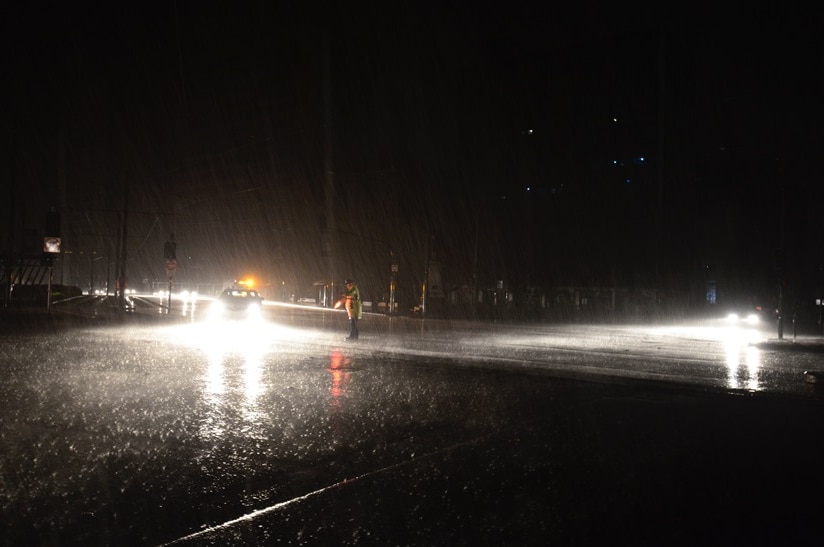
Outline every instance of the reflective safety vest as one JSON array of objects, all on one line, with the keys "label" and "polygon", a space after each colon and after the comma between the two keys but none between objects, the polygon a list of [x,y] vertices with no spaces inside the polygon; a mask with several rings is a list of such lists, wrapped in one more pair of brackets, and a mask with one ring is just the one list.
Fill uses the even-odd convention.
[{"label": "reflective safety vest", "polygon": [[353,284],[351,288],[344,291],[345,305],[349,318],[353,318],[361,319],[363,311],[362,307],[362,303],[357,285]]}]

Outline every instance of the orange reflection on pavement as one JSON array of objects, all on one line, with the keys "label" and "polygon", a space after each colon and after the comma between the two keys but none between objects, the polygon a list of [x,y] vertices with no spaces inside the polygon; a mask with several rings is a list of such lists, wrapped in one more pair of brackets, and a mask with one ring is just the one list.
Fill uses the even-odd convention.
[{"label": "orange reflection on pavement", "polygon": [[339,350],[334,350],[330,357],[330,363],[329,370],[332,376],[332,384],[330,390],[332,410],[339,411],[341,404],[341,398],[345,391],[345,388],[349,381],[350,375],[349,367],[351,364],[351,358]]}]

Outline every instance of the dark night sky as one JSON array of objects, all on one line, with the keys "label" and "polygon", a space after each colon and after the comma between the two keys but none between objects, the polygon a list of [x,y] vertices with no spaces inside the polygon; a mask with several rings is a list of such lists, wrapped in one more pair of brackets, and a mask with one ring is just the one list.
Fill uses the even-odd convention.
[{"label": "dark night sky", "polygon": [[[5,250],[40,229],[48,205],[64,211],[66,245],[78,253],[111,253],[125,187],[129,192],[129,256],[142,277],[163,276],[162,242],[174,231],[191,276],[231,276],[241,269],[300,285],[324,277],[320,243],[324,217],[325,152],[333,154],[339,277],[356,275],[377,292],[385,280],[390,246],[401,263],[401,280],[412,291],[421,278],[426,250],[442,261],[450,283],[467,283],[476,261],[483,278],[516,284],[648,284],[656,272],[683,283],[705,263],[725,262],[743,284],[770,282],[779,248],[807,275],[820,266],[816,204],[821,202],[822,41],[812,17],[784,11],[728,14],[710,11],[659,14],[623,5],[606,12],[592,4],[560,9],[545,2],[376,3],[178,2],[128,5],[77,3],[2,8],[6,72],[3,177],[14,189],[0,220],[20,232],[2,242]],[[331,118],[325,109],[324,90],[331,96]],[[611,168],[612,159],[626,160],[625,168]],[[326,147],[326,124],[332,129],[331,145]],[[643,154],[644,167],[632,162]]]}]

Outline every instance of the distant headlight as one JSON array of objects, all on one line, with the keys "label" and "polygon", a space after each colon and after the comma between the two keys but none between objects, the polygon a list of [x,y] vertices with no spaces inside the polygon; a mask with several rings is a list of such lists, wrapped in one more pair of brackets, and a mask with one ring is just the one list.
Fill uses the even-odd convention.
[{"label": "distant headlight", "polygon": [[759,319],[758,314],[752,313],[742,316],[736,313],[731,313],[726,318],[727,322],[734,324],[743,324],[756,325],[759,323]]}]

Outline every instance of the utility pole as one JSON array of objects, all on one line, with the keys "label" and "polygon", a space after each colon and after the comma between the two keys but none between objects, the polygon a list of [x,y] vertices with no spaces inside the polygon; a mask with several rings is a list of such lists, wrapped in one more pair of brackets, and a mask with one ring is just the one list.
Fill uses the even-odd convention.
[{"label": "utility pole", "polygon": [[177,268],[176,253],[176,245],[174,233],[171,233],[169,239],[164,244],[164,257],[166,260],[166,266],[168,281],[167,306],[166,313],[170,315],[172,303],[172,293],[173,279]]},{"label": "utility pole", "polygon": [[422,285],[421,304],[421,313],[423,318],[426,318],[429,286],[430,264],[430,238],[428,235],[425,248],[425,258],[424,265],[425,269],[424,274],[424,280]]},{"label": "utility pole", "polygon": [[53,277],[53,264],[55,256],[59,256],[62,251],[62,240],[61,236],[62,232],[60,215],[52,206],[46,217],[46,226],[45,235],[43,243],[43,261],[47,264],[48,270],[48,280],[46,306],[48,312],[50,312],[51,308]]},{"label": "utility pole", "polygon": [[125,305],[124,293],[126,284],[127,240],[128,214],[128,183],[124,182],[123,205],[121,216],[120,237],[120,244],[118,249],[116,297],[121,308]]},{"label": "utility pole", "polygon": [[779,164],[779,172],[781,173],[780,196],[779,233],[778,274],[778,294],[777,315],[778,339],[783,339],[784,325],[785,288],[786,262],[786,246],[785,242],[786,234],[785,230],[786,210],[786,187],[781,168]]},{"label": "utility pole", "polygon": [[396,259],[395,259],[393,251],[390,248],[390,255],[392,259],[391,268],[390,289],[388,314],[391,315],[395,314],[396,286],[396,274],[398,271],[398,264]]},{"label": "utility pole", "polygon": [[663,257],[664,184],[665,128],[666,115],[667,111],[665,77],[666,61],[665,36],[662,28],[659,35],[658,68],[658,132],[657,136],[658,144],[658,151],[656,197],[655,220],[654,251],[655,267],[654,272],[656,289],[660,290],[662,282],[661,262]]},{"label": "utility pole", "polygon": [[332,100],[330,66],[330,48],[328,26],[325,26],[323,40],[323,91],[324,113],[324,162],[325,180],[324,184],[325,204],[325,221],[322,234],[322,255],[326,262],[326,276],[324,294],[324,307],[330,306],[333,300],[336,262],[336,248],[335,193],[332,146]]}]

